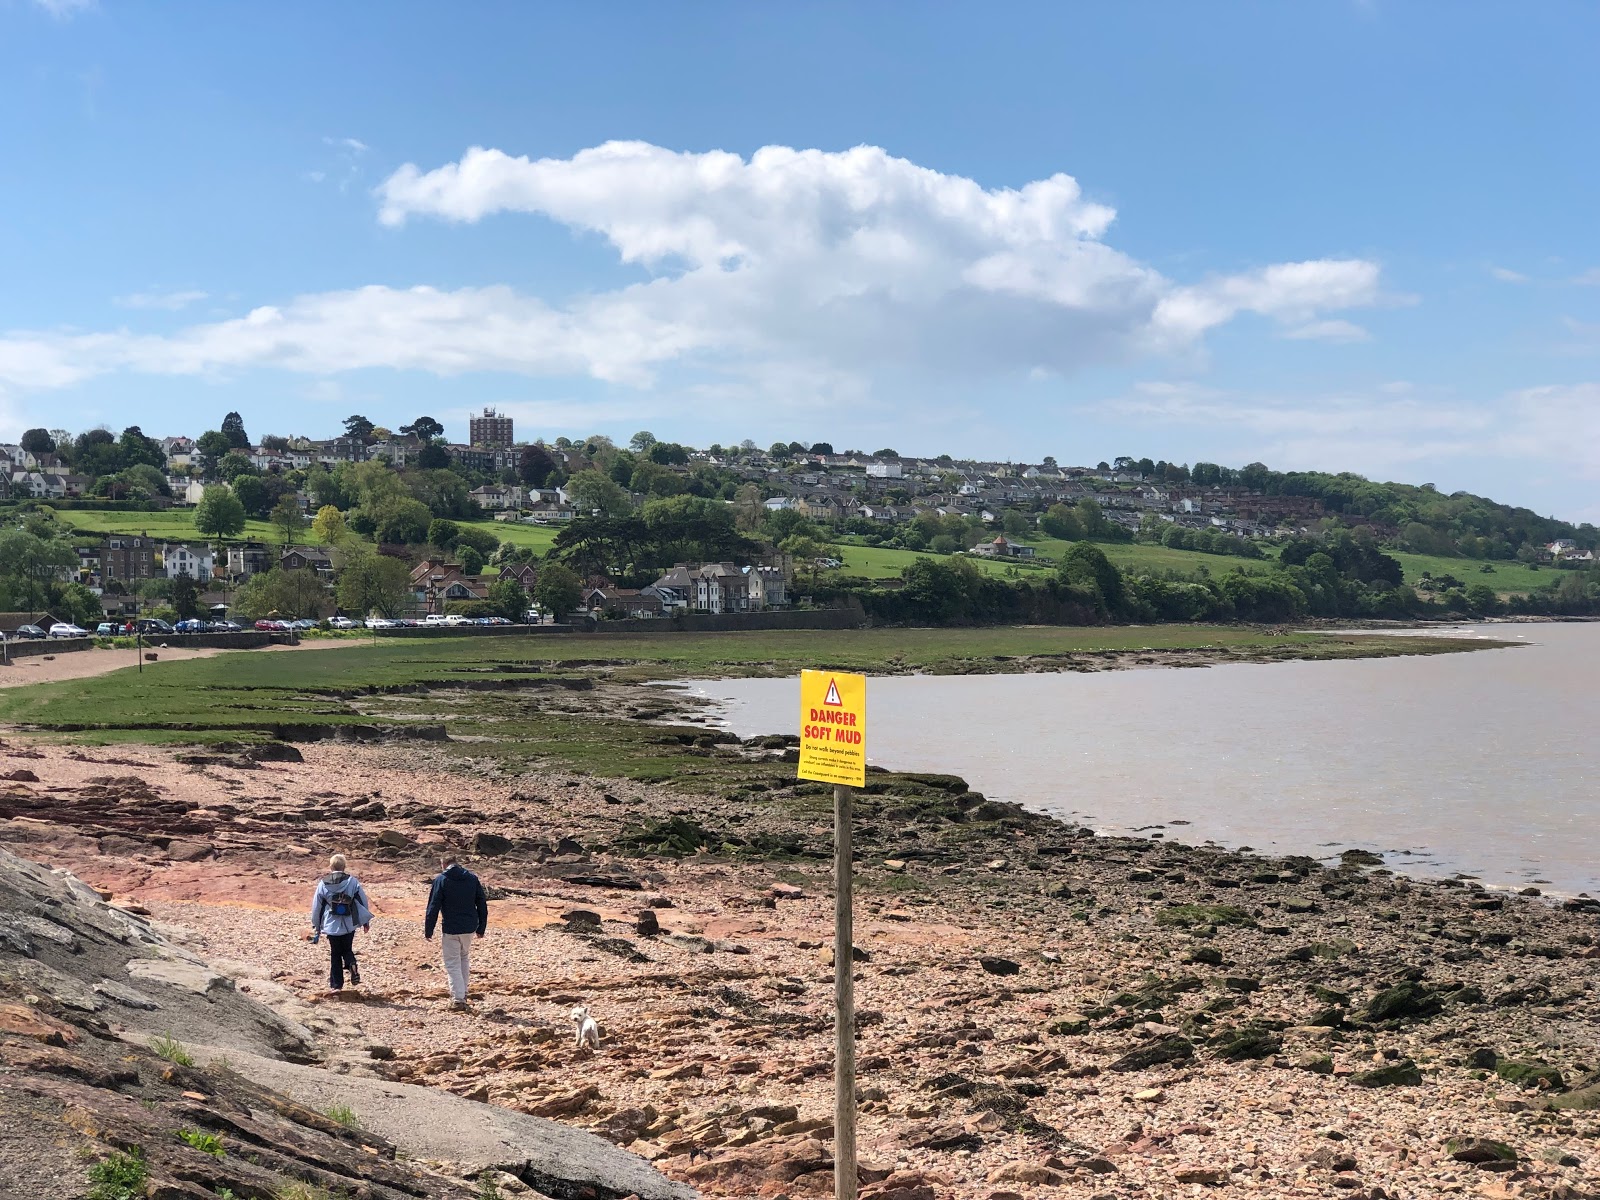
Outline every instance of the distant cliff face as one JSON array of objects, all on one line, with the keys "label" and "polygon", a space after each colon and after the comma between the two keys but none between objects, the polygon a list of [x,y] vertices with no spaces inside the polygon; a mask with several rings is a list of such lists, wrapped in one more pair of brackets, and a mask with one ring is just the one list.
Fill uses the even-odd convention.
[{"label": "distant cliff face", "polygon": [[[647,1200],[691,1200],[693,1193],[594,1135],[423,1089],[371,1081],[374,1105],[381,1089],[390,1108],[414,1108],[418,1124],[458,1126],[466,1133],[493,1126],[493,1137],[468,1138],[455,1175],[434,1171],[396,1154],[405,1147],[319,1112],[259,1082],[265,1078],[309,1101],[328,1074],[308,1065],[316,1054],[309,1031],[235,990],[232,981],[168,941],[141,916],[112,907],[82,881],[0,850],[0,1196],[145,1196],[176,1200],[223,1196],[367,1196],[375,1200],[473,1200],[487,1193],[485,1172],[502,1195],[588,1196],[609,1200],[635,1193]],[[363,1084],[338,1076],[342,1089]]]}]

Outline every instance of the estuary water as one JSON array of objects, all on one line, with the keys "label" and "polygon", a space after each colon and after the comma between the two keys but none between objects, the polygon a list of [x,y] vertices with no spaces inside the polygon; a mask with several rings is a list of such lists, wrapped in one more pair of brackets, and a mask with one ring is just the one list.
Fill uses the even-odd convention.
[{"label": "estuary water", "polygon": [[[1329,858],[1353,846],[1382,853],[1390,866],[1406,874],[1474,876],[1490,886],[1538,886],[1557,893],[1600,892],[1600,623],[1461,626],[1453,636],[1516,640],[1516,648],[1412,658],[1224,665],[1201,669],[1141,669],[1080,674],[875,677],[868,686],[869,760],[892,769],[958,774],[991,798],[1014,801],[1097,829]],[[722,702],[726,727],[742,736],[797,732],[797,679],[689,682],[690,691]]]}]

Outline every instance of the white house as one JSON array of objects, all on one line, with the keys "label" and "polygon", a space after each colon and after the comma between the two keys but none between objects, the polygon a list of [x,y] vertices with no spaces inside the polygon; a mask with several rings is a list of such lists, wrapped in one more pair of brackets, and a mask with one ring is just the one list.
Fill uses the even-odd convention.
[{"label": "white house", "polygon": [[887,479],[901,479],[903,475],[902,463],[896,461],[878,461],[869,463],[866,468],[865,472],[868,477]]},{"label": "white house", "polygon": [[214,571],[214,554],[211,546],[203,543],[198,545],[172,544],[165,545],[162,552],[164,572],[170,580],[182,575],[186,575],[200,583],[208,583]]}]

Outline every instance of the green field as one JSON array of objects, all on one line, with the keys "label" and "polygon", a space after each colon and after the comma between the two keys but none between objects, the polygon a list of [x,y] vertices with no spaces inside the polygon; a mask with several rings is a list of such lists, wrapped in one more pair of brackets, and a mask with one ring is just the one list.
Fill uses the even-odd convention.
[{"label": "green field", "polygon": [[[449,720],[451,732],[500,740],[521,735],[506,724],[528,719],[527,696],[553,697],[592,720],[611,720],[619,715],[568,686],[599,677],[626,684],[662,679],[794,675],[803,667],[849,669],[872,673],[990,673],[1047,667],[1094,670],[1107,655],[1197,652],[1203,659],[1330,658],[1469,650],[1483,645],[1438,639],[1285,632],[1253,627],[1168,625],[1143,627],[1011,627],[972,629],[899,629],[638,635],[574,635],[384,640],[305,652],[232,652],[206,659],[154,664],[141,673],[129,668],[95,677],[0,691],[0,722],[89,733],[98,739],[176,741],[282,732],[284,727],[371,722],[373,706],[403,709],[405,720]],[[555,719],[541,709],[539,721]]]},{"label": "green field", "polygon": [[1539,567],[1512,561],[1487,561],[1463,558],[1413,554],[1390,550],[1386,552],[1402,563],[1406,583],[1416,586],[1425,570],[1435,576],[1451,575],[1469,587],[1477,583],[1485,583],[1501,594],[1530,592],[1548,586],[1562,577],[1560,570],[1549,567]]},{"label": "green field", "polygon": [[[155,512],[127,512],[89,509],[57,510],[57,519],[75,530],[90,533],[145,535],[164,541],[194,541],[202,539],[194,526],[193,509],[184,508]],[[278,536],[269,522],[254,519],[247,521],[245,530],[233,540],[277,541]]]},{"label": "green field", "polygon": [[[166,541],[196,541],[202,536],[194,529],[192,509],[184,508],[155,512],[128,512],[92,509],[56,510],[59,520],[75,530],[91,533],[143,535]],[[457,522],[464,527],[487,529],[501,541],[543,552],[553,543],[557,530],[549,527],[496,522],[491,520]],[[280,533],[267,521],[252,519],[247,522],[245,531],[229,541],[249,540],[274,543],[280,540]]]},{"label": "green field", "polygon": [[[1139,572],[1174,572],[1186,576],[1198,575],[1203,570],[1212,575],[1226,574],[1236,569],[1259,571],[1267,568],[1271,562],[1214,555],[1136,543],[1095,543],[1118,568]],[[915,551],[841,543],[834,548],[844,563],[843,573],[873,578],[898,577],[906,566],[922,557],[941,557],[926,551]],[[962,556],[990,574],[1005,576],[1015,573],[1021,577],[1052,569],[1052,565]],[[1058,561],[1072,543],[1056,539],[1037,537],[1023,539],[1040,555]]]}]

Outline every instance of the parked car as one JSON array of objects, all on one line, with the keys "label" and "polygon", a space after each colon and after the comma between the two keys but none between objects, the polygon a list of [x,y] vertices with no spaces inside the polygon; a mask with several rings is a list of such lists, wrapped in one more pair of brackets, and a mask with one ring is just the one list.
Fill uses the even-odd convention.
[{"label": "parked car", "polygon": [[470,619],[460,614],[449,614],[443,618],[443,624],[449,627],[457,627],[467,625],[471,623]]},{"label": "parked car", "polygon": [[360,623],[348,617],[342,615],[333,617],[329,622],[330,628],[341,630],[348,630],[355,629],[360,627]]},{"label": "parked car", "polygon": [[445,614],[428,614],[423,618],[423,623],[427,625],[440,625],[445,624],[447,619]]},{"label": "parked car", "polygon": [[272,632],[286,632],[290,630],[289,623],[280,620],[263,618],[256,621],[253,626],[257,631]]},{"label": "parked car", "polygon": [[75,624],[64,622],[57,622],[50,627],[48,635],[51,638],[71,638],[88,636],[87,630]]},{"label": "parked car", "polygon": [[96,636],[115,636],[120,632],[122,627],[120,623],[116,622],[103,621],[98,624],[95,631]]},{"label": "parked car", "polygon": [[243,627],[236,622],[224,619],[218,621],[212,622],[212,632],[234,632],[241,631]]},{"label": "parked car", "polygon": [[296,619],[287,623],[292,630],[303,631],[317,628],[319,622],[309,619]]},{"label": "parked car", "polygon": [[392,619],[381,617],[373,617],[366,620],[365,625],[368,629],[382,629],[393,628],[398,626],[402,623]]},{"label": "parked car", "polygon": [[171,634],[176,632],[173,626],[164,620],[157,618],[138,618],[134,623],[137,631],[146,635],[157,634]]},{"label": "parked car", "polygon": [[502,616],[494,616],[481,619],[490,626],[508,626],[514,624],[511,620]]},{"label": "parked car", "polygon": [[15,634],[15,638],[26,640],[38,640],[46,638],[47,633],[37,625],[27,624],[19,627]]},{"label": "parked car", "polygon": [[213,628],[210,622],[196,618],[189,618],[177,622],[174,628],[177,633],[202,633],[211,632]]}]

